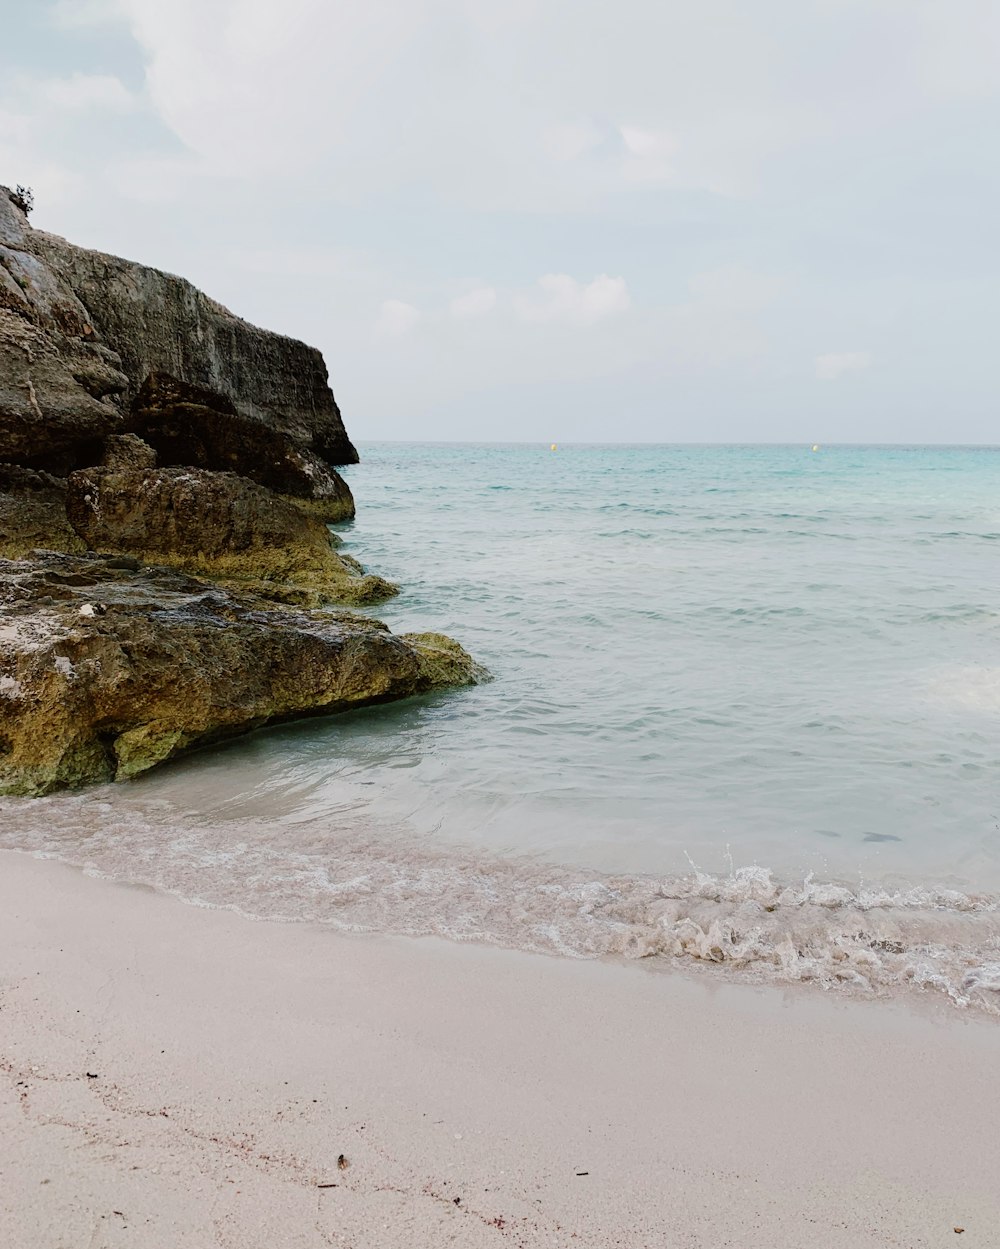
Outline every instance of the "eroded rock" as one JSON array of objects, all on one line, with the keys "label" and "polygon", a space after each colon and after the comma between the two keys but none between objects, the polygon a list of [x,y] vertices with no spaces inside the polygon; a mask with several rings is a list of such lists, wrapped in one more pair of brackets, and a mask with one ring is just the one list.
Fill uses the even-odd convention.
[{"label": "eroded rock", "polygon": [[335,550],[336,538],[321,521],[248,479],[232,474],[185,468],[136,469],[95,467],[74,472],[68,480],[66,511],[73,529],[89,550],[102,553],[129,553],[151,563],[161,563],[222,580],[247,582],[285,602],[316,603],[328,602],[367,603],[380,601],[398,592],[396,587],[339,556]]},{"label": "eroded rock", "polygon": [[302,343],[259,328],[241,319],[182,278],[143,265],[73,245],[56,236],[35,231],[29,238],[30,247],[86,307],[103,341],[120,356],[124,372],[129,380],[128,401],[135,399],[145,378],[159,372],[230,399],[238,412],[267,427],[280,430],[331,464],[356,463],[357,454],[348,438],[330,387],[321,352]]},{"label": "eroded rock", "polygon": [[472,684],[485,676],[458,645],[449,641],[446,671],[435,657],[441,639],[395,636],[377,621],[345,614],[263,608],[254,600],[167,569],[124,567],[125,559],[47,554],[23,561],[0,561],[0,792],[34,795],[109,779],[127,779],[189,749],[289,718],[337,711],[421,693],[441,685]]},{"label": "eroded rock", "polygon": [[105,439],[99,451],[95,466],[122,470],[143,470],[157,467],[157,453],[153,448],[133,433],[121,435],[112,435]]},{"label": "eroded rock", "polygon": [[380,623],[343,613],[290,610],[328,603],[368,604],[398,591],[337,549],[339,541],[323,523],[354,516],[352,492],[330,465],[358,459],[344,429],[319,351],[245,323],[179,277],[85,249],[31,229],[23,211],[0,186],[0,792],[35,794],[100,780],[129,778],[185,750],[271,722],[397,698],[442,686],[469,684],[485,676],[458,644],[435,633],[395,637]]},{"label": "eroded rock", "polygon": [[354,517],[354,500],[345,480],[309,449],[295,442],[289,434],[239,414],[230,399],[159,372],[147,377],[133,405],[128,419],[130,428],[154,449],[160,466],[189,466],[237,473],[297,501],[312,514],[330,523]]},{"label": "eroded rock", "polygon": [[358,460],[330,388],[322,354],[307,345],[248,324],[183,279],[140,264],[76,246],[54,235],[33,230],[6,187],[0,187],[0,460],[25,463],[60,474],[93,461],[65,458],[75,449],[85,457],[88,449],[107,435],[126,431],[126,419],[150,375],[163,374],[212,395],[246,425],[281,434],[301,451],[307,463],[345,464]]},{"label": "eroded rock", "polygon": [[86,546],[69,523],[66,512],[66,482],[48,474],[10,464],[0,464],[0,557],[18,558],[37,548],[69,552],[84,551]]}]

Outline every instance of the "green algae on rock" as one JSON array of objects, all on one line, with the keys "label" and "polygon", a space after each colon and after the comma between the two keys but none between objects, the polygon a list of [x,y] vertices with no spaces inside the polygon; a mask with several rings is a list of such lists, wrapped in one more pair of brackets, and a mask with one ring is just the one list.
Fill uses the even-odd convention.
[{"label": "green algae on rock", "polygon": [[366,603],[378,602],[399,592],[390,582],[363,572],[335,552],[336,538],[322,521],[302,510],[295,501],[277,496],[261,486],[238,475],[190,468],[141,468],[93,467],[70,474],[65,508],[71,525],[89,550],[101,553],[128,553],[148,562],[163,564],[228,582],[245,582],[284,601]]},{"label": "green algae on rock", "polygon": [[467,652],[457,642],[443,634],[433,632],[400,634],[403,641],[412,647],[417,654],[422,674],[433,688],[483,683],[491,680],[488,671],[471,659]]},{"label": "green algae on rock", "polygon": [[255,600],[165,568],[143,568],[121,558],[40,553],[26,561],[0,561],[0,793],[31,795],[133,776],[183,752],[269,724],[307,715],[327,714],[422,693],[445,685],[476,684],[485,673],[457,644],[437,635],[395,636],[380,622],[350,614],[263,608]]}]

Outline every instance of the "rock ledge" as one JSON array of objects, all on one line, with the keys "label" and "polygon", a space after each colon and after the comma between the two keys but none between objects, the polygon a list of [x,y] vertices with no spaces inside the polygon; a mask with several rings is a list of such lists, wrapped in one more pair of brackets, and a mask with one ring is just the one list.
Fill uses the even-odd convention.
[{"label": "rock ledge", "polygon": [[129,558],[37,552],[25,560],[0,562],[0,793],[37,795],[94,782],[129,778],[185,751],[271,723],[397,699],[447,686],[477,683],[487,675],[456,642],[436,634],[395,636],[380,622],[345,613],[279,609],[272,604],[164,568],[144,567]]}]

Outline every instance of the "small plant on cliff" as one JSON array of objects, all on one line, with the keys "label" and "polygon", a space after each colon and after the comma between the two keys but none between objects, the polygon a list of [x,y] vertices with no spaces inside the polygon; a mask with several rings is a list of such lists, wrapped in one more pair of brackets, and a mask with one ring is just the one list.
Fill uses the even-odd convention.
[{"label": "small plant on cliff", "polygon": [[18,184],[10,195],[11,201],[26,215],[30,214],[34,206],[34,194],[32,188]]}]

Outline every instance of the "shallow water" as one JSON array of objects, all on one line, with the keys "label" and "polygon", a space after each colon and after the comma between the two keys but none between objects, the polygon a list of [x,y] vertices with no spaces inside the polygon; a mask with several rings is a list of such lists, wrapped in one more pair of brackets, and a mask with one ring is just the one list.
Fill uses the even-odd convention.
[{"label": "shallow water", "polygon": [[341,528],[346,550],[403,586],[402,596],[376,612],[394,628],[451,632],[494,672],[495,682],[471,690],[280,728],[173,765],[131,784],[28,804],[5,802],[0,845],[47,852],[200,900],[281,918],[318,918],[353,927],[447,934],[561,952],[693,955],[777,976],[877,986],[919,981],[989,1005],[1000,990],[1000,594],[1000,450],[977,448],[575,447],[371,444],[348,474],[360,508],[356,524]]}]

